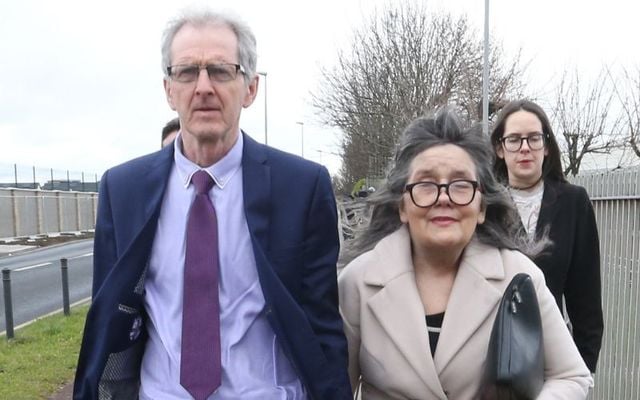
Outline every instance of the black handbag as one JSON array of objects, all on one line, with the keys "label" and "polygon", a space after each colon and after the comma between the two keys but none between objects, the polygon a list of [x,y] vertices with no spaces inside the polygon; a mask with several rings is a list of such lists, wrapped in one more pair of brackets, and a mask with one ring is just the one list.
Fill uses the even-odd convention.
[{"label": "black handbag", "polygon": [[544,381],[544,355],[541,317],[536,293],[530,276],[521,272],[515,276],[506,289],[500,304],[492,330],[489,343],[483,384],[480,395],[481,400],[522,400],[535,399],[541,391]]}]

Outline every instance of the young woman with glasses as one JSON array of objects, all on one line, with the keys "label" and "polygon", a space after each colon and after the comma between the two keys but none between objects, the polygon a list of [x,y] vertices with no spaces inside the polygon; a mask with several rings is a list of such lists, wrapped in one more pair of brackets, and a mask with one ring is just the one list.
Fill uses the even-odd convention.
[{"label": "young woman with glasses", "polygon": [[506,185],[520,216],[520,222],[530,238],[539,238],[547,234],[552,243],[547,250],[533,259],[543,272],[548,286],[555,298],[559,308],[563,310],[563,300],[574,340],[582,357],[592,373],[595,371],[603,335],[603,316],[601,304],[601,288],[599,242],[594,212],[585,189],[566,182],[562,169],[559,148],[547,116],[541,107],[527,99],[508,103],[501,111],[495,123],[491,136],[496,155],[493,168],[498,179]]},{"label": "young woman with glasses", "polygon": [[532,277],[538,296],[544,335],[545,382],[538,399],[560,398],[585,399],[591,377],[572,340],[551,294],[544,284],[543,273],[519,249],[536,255],[540,244],[519,239],[516,213],[505,190],[495,179],[491,171],[492,147],[478,126],[464,131],[454,112],[444,109],[431,118],[418,118],[405,129],[385,182],[370,198],[373,209],[370,226],[351,242],[346,255],[351,261],[339,275],[340,307],[349,346],[349,373],[353,389],[360,390],[362,399],[473,399],[480,393],[489,340],[499,303],[505,289],[515,274],[525,272]]}]

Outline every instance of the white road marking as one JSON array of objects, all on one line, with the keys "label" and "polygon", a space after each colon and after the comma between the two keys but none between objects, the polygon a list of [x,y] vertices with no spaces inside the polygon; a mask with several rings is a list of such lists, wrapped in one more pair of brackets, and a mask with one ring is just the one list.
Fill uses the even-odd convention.
[{"label": "white road marking", "polygon": [[33,269],[50,265],[53,263],[49,262],[46,262],[48,263],[43,263],[35,265],[29,266],[24,267],[13,270],[13,271],[17,272],[22,271]]},{"label": "white road marking", "polygon": [[74,259],[86,257],[93,256],[93,252],[89,252],[91,253],[88,253],[72,257],[67,258],[70,259],[68,260]]}]

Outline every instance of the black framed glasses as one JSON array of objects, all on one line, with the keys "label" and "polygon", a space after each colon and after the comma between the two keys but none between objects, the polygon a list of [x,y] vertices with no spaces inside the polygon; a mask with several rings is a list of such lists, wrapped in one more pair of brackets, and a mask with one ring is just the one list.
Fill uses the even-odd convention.
[{"label": "black framed glasses", "polygon": [[478,181],[461,179],[455,180],[445,184],[440,184],[428,181],[424,181],[412,183],[405,186],[405,192],[408,192],[413,202],[417,207],[426,208],[435,204],[438,200],[443,187],[451,202],[460,206],[465,206],[471,203],[475,199],[475,194],[479,187]]},{"label": "black framed glasses", "polygon": [[222,63],[217,64],[201,64],[203,65],[193,64],[175,65],[167,67],[167,74],[175,81],[183,83],[190,83],[195,81],[198,79],[201,70],[206,69],[209,79],[214,82],[227,82],[235,80],[237,78],[238,72],[245,74],[244,68],[240,64]]},{"label": "black framed glasses", "polygon": [[528,147],[532,150],[539,150],[543,148],[545,143],[545,135],[541,133],[534,133],[527,136],[522,136],[514,134],[506,136],[500,139],[505,150],[512,152],[518,152],[521,148],[524,141],[527,141]]}]

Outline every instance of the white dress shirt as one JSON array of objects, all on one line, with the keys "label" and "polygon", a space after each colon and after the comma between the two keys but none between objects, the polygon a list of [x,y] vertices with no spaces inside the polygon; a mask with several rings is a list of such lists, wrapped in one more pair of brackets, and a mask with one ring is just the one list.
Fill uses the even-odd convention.
[{"label": "white dress shirt", "polygon": [[[209,399],[306,399],[303,386],[283,352],[264,313],[265,302],[258,278],[252,245],[244,210],[242,168],[243,139],[240,133],[237,142],[225,157],[205,170],[213,177],[215,184],[209,194],[217,214],[218,224],[220,270],[219,289],[222,366],[222,384]],[[183,286],[183,272],[185,256],[185,234],[188,212],[196,191],[190,183],[191,175],[201,168],[183,156],[180,135],[175,140],[174,161],[162,205],[145,281],[145,308],[148,314],[147,327],[149,336],[142,362],[140,400],[164,400],[191,399],[190,395],[180,384],[180,368]]]}]

